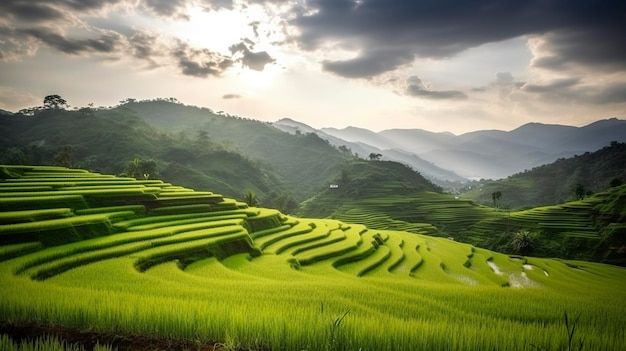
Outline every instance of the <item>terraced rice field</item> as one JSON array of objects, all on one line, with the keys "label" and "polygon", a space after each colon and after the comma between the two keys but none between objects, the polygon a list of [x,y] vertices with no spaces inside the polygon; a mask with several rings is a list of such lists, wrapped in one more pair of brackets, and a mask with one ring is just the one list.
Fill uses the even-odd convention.
[{"label": "terraced rice field", "polygon": [[602,243],[602,231],[595,219],[603,212],[597,208],[605,201],[600,195],[580,201],[517,211],[510,211],[482,206],[448,195],[425,192],[408,196],[391,195],[350,201],[335,209],[329,217],[350,223],[362,223],[373,229],[406,231],[414,233],[453,238],[457,240],[475,245],[492,245],[496,247],[502,246],[501,242],[510,241],[511,234],[521,230],[527,230],[533,233],[538,233],[543,240],[554,242],[558,247],[550,247],[552,255],[567,256],[569,251],[578,251],[576,247],[596,247]]},{"label": "terraced rice field", "polygon": [[[584,340],[585,350],[623,349],[626,344],[626,269],[593,263],[509,256],[425,234],[437,231],[429,224],[414,225],[385,217],[375,217],[364,211],[345,211],[345,219],[319,219],[288,217],[273,209],[256,208],[208,191],[198,192],[155,180],[136,180],[56,167],[3,167],[0,191],[0,325],[22,325],[32,323],[196,342],[200,345],[219,345],[224,349],[291,350],[374,350],[563,349],[569,345],[562,319],[565,311],[572,316],[580,315],[573,340]],[[383,223],[397,230],[371,229],[370,225]],[[13,342],[3,335],[0,344],[12,348]]]}]

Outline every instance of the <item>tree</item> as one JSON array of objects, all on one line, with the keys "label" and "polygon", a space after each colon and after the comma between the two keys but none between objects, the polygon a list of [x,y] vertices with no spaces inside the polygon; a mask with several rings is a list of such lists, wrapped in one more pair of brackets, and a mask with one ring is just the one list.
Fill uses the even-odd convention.
[{"label": "tree", "polygon": [[610,181],[610,187],[618,187],[622,185],[623,183],[623,181],[619,178],[615,178]]},{"label": "tree", "polygon": [[124,173],[129,176],[138,179],[148,179],[152,174],[153,176],[157,175],[157,170],[156,172],[157,164],[154,159],[143,159],[135,158],[127,163]]},{"label": "tree", "polygon": [[72,146],[70,145],[66,145],[61,148],[61,149],[54,157],[54,164],[56,165],[70,168],[72,165]]},{"label": "tree", "polygon": [[31,107],[22,109],[18,111],[18,114],[20,114],[24,116],[33,116],[39,112],[43,109],[41,106],[36,106],[38,107]]},{"label": "tree", "polygon": [[267,197],[267,201],[263,203],[264,207],[276,208],[281,212],[285,214],[290,214],[295,213],[298,209],[298,203],[289,192],[284,192],[279,194],[275,192],[271,192]]},{"label": "tree", "polygon": [[373,161],[376,160],[381,160],[379,159],[383,156],[379,153],[370,153],[369,155],[369,159]]},{"label": "tree", "polygon": [[67,101],[60,96],[56,94],[52,95],[49,95],[44,97],[43,104],[45,109],[58,109],[69,106],[67,103]]},{"label": "tree", "polygon": [[341,145],[337,148],[342,154],[352,155],[352,150],[345,145]]},{"label": "tree", "polygon": [[259,202],[257,196],[253,191],[249,190],[246,195],[245,198],[245,202],[251,207],[257,206]]},{"label": "tree", "polygon": [[26,155],[23,150],[17,147],[10,147],[1,151],[0,152],[0,164],[8,164],[21,165],[28,164]]},{"label": "tree", "polygon": [[581,200],[585,198],[586,193],[584,185],[580,184],[582,183],[577,183],[574,187],[574,199],[577,200]]},{"label": "tree", "polygon": [[344,168],[341,172],[340,183],[342,186],[346,186],[350,181],[350,177],[349,172],[345,169]]},{"label": "tree", "polygon": [[133,98],[127,98],[119,101],[120,105],[128,104],[137,102],[137,99]]},{"label": "tree", "polygon": [[209,144],[210,139],[209,134],[206,130],[198,130],[197,133],[196,138],[196,142],[199,147],[206,148]]},{"label": "tree", "polygon": [[494,191],[496,192],[492,192],[491,196],[493,201],[494,207],[497,207],[497,202],[501,200],[502,195],[500,191]]},{"label": "tree", "polygon": [[88,117],[92,117],[94,116],[94,112],[93,108],[89,107],[83,107],[78,110],[78,112],[82,115]]},{"label": "tree", "polygon": [[531,253],[536,247],[535,241],[535,237],[532,233],[527,230],[520,230],[514,234],[511,244],[512,244],[512,248],[514,253],[522,255],[527,255]]}]

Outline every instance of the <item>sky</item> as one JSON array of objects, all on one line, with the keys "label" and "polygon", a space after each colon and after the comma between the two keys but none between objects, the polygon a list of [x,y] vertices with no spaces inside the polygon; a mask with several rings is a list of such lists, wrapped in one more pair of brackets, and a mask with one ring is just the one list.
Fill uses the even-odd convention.
[{"label": "sky", "polygon": [[0,0],[0,109],[11,111],[42,105],[45,95],[58,94],[74,108],[89,105],[111,107],[126,99],[176,98],[183,104],[205,107],[233,115],[267,121],[290,118],[317,128],[354,126],[377,131],[396,128],[458,133],[488,129],[510,130],[530,122],[582,126],[603,118],[626,118],[626,1],[615,0],[282,0]]}]

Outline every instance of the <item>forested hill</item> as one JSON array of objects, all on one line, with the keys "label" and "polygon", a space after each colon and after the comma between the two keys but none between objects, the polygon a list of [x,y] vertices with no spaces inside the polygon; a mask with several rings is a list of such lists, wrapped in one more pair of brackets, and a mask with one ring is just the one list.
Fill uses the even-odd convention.
[{"label": "forested hill", "polygon": [[[462,197],[482,204],[500,207],[521,208],[558,204],[568,200],[578,199],[626,182],[626,143],[612,142],[612,143],[595,152],[589,152],[569,158],[562,158],[553,163],[537,167],[531,170],[516,174],[504,179],[493,181],[489,180],[470,183],[466,192],[462,193]],[[502,195],[494,202],[492,194],[498,192]]]},{"label": "forested hill", "polygon": [[268,167],[264,167],[221,145],[212,141],[200,134],[183,137],[155,129],[138,116],[134,111],[123,107],[95,110],[89,113],[61,110],[43,110],[32,116],[3,116],[0,125],[0,164],[31,164],[73,166],[105,173],[120,174],[125,173],[133,177],[163,178],[169,181],[198,189],[215,190],[236,198],[243,198],[241,192],[248,190],[264,195],[283,188],[284,184],[280,177]]},{"label": "forested hill", "polygon": [[136,112],[138,116],[156,128],[165,131],[176,131],[181,138],[190,137],[200,134],[205,135],[208,139],[240,154],[251,160],[256,161],[276,171],[281,176],[286,188],[299,201],[311,196],[328,185],[328,181],[339,173],[342,164],[353,155],[341,152],[324,140],[313,134],[290,135],[275,128],[270,124],[251,119],[229,115],[221,112],[216,113],[209,109],[182,105],[165,101],[129,102],[122,106]]},{"label": "forested hill", "polygon": [[341,173],[328,188],[303,203],[299,213],[305,216],[322,218],[330,215],[337,209],[352,201],[366,200],[373,198],[387,199],[400,197],[405,198],[423,192],[435,192],[440,193],[441,189],[407,166],[393,161],[367,161],[356,159],[342,167]]},{"label": "forested hill", "polygon": [[242,200],[251,190],[263,206],[278,208],[287,213],[295,212],[299,202],[328,187],[331,182],[339,176],[345,164],[356,158],[351,153],[339,150],[314,134],[289,135],[264,122],[216,113],[208,109],[182,105],[168,101],[158,101],[131,102],[109,109],[84,108],[77,111],[58,109],[39,109],[31,116],[21,114],[3,115],[0,122],[0,164],[23,164],[58,165],[83,168],[103,173],[118,174],[126,173],[135,177],[158,177],[168,181],[201,190],[205,189],[218,192],[230,197]]}]

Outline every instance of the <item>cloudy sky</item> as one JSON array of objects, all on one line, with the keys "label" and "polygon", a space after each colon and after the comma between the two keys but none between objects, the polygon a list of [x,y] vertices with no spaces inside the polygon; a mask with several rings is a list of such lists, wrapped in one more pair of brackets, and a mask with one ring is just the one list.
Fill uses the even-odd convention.
[{"label": "cloudy sky", "polygon": [[125,98],[147,99],[172,96],[185,104],[202,106],[240,116],[269,121],[288,117],[318,128],[356,126],[376,131],[393,128],[412,128],[459,133],[481,129],[510,130],[530,121],[581,126],[599,119],[626,116],[626,1],[616,0],[296,0],[0,0],[0,108],[11,111],[42,104],[44,95],[59,94],[74,107],[115,105]]}]

